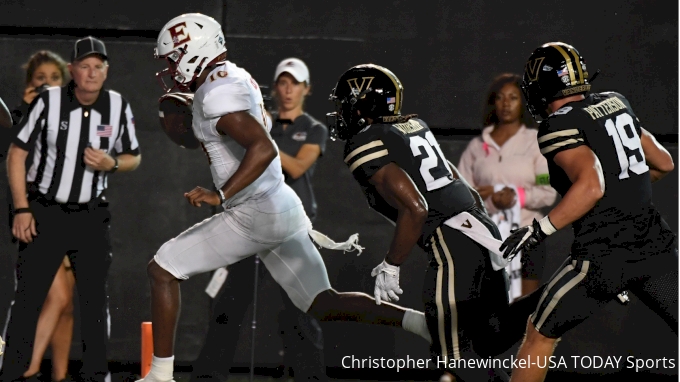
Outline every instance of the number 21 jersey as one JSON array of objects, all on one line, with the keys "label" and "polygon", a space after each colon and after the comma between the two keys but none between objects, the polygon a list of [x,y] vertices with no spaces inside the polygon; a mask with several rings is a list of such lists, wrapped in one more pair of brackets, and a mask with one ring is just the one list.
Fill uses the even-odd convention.
[{"label": "number 21 jersey", "polygon": [[539,148],[548,162],[551,185],[564,197],[572,183],[564,170],[554,162],[555,155],[562,151],[586,145],[593,151],[600,161],[605,185],[604,195],[588,213],[573,223],[575,238],[572,254],[599,252],[606,254],[616,247],[629,248],[636,247],[646,241],[655,241],[648,249],[655,252],[654,248],[666,245],[669,233],[659,224],[660,216],[652,204],[652,192],[649,170],[641,144],[641,126],[628,101],[620,94],[614,92],[593,93],[583,100],[569,103],[554,113],[540,124],[538,136]]},{"label": "number 21 jersey", "polygon": [[470,209],[475,203],[471,193],[463,183],[453,177],[446,160],[433,134],[422,120],[414,118],[403,123],[370,125],[347,141],[344,152],[344,160],[353,176],[358,182],[367,198],[370,207],[391,221],[396,223],[398,211],[387,203],[370,182],[371,177],[384,166],[390,163],[395,163],[408,174],[428,204],[428,218],[421,236],[420,245],[424,245],[427,238],[443,221],[463,211]]}]

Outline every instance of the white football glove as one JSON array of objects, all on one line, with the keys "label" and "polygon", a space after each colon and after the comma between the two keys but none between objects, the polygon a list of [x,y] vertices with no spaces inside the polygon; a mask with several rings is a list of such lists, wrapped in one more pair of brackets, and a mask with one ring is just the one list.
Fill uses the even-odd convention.
[{"label": "white football glove", "polygon": [[376,277],[374,292],[374,295],[377,305],[381,305],[381,300],[387,302],[399,300],[398,294],[402,294],[403,292],[399,285],[399,266],[390,265],[384,261],[373,269],[370,276]]}]

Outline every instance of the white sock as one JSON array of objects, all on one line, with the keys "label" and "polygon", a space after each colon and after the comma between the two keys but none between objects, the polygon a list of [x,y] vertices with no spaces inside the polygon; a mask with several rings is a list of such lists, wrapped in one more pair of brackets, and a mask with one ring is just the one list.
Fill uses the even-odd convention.
[{"label": "white sock", "polygon": [[149,373],[156,380],[164,382],[173,380],[174,366],[174,356],[162,358],[153,355],[151,369]]},{"label": "white sock", "polygon": [[427,327],[427,322],[424,314],[425,313],[409,309],[405,313],[402,322],[402,327],[406,330],[416,334],[422,337],[431,344],[432,340],[429,331]]}]

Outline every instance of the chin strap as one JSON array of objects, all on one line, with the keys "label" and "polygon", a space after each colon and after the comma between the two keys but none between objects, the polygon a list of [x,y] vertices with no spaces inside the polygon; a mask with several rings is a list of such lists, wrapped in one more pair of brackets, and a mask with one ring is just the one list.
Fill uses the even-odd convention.
[{"label": "chin strap", "polygon": [[409,114],[407,115],[385,116],[380,117],[379,116],[377,120],[382,122],[383,123],[404,123],[413,118],[417,118],[419,114]]},{"label": "chin strap", "polygon": [[588,81],[590,82],[588,83],[592,83],[595,79],[600,73],[601,72],[600,69],[597,69],[596,71],[591,77]]},{"label": "chin strap", "polygon": [[313,229],[311,221],[307,218],[308,234],[313,240],[316,244],[323,248],[334,250],[341,250],[344,252],[350,252],[357,250],[358,252],[357,256],[361,254],[364,248],[358,244],[358,233],[351,235],[346,241],[341,243],[337,243],[324,234],[317,231]]}]

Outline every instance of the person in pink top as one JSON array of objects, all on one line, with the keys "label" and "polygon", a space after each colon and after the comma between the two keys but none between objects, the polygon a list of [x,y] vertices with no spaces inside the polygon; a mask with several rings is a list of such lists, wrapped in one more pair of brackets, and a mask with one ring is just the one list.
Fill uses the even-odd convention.
[{"label": "person in pink top", "polygon": [[[484,118],[484,128],[481,135],[472,139],[463,153],[458,166],[461,175],[480,193],[491,216],[505,210],[510,210],[519,203],[519,226],[530,225],[533,219],[540,220],[543,216],[541,209],[554,203],[558,193],[549,185],[548,166],[539,149],[537,141],[537,130],[533,128],[534,122],[527,110],[520,90],[521,76],[507,73],[496,77],[491,85],[486,104]],[[522,258],[522,270],[521,294],[526,295],[539,287],[545,259],[545,249],[544,244]]]}]

